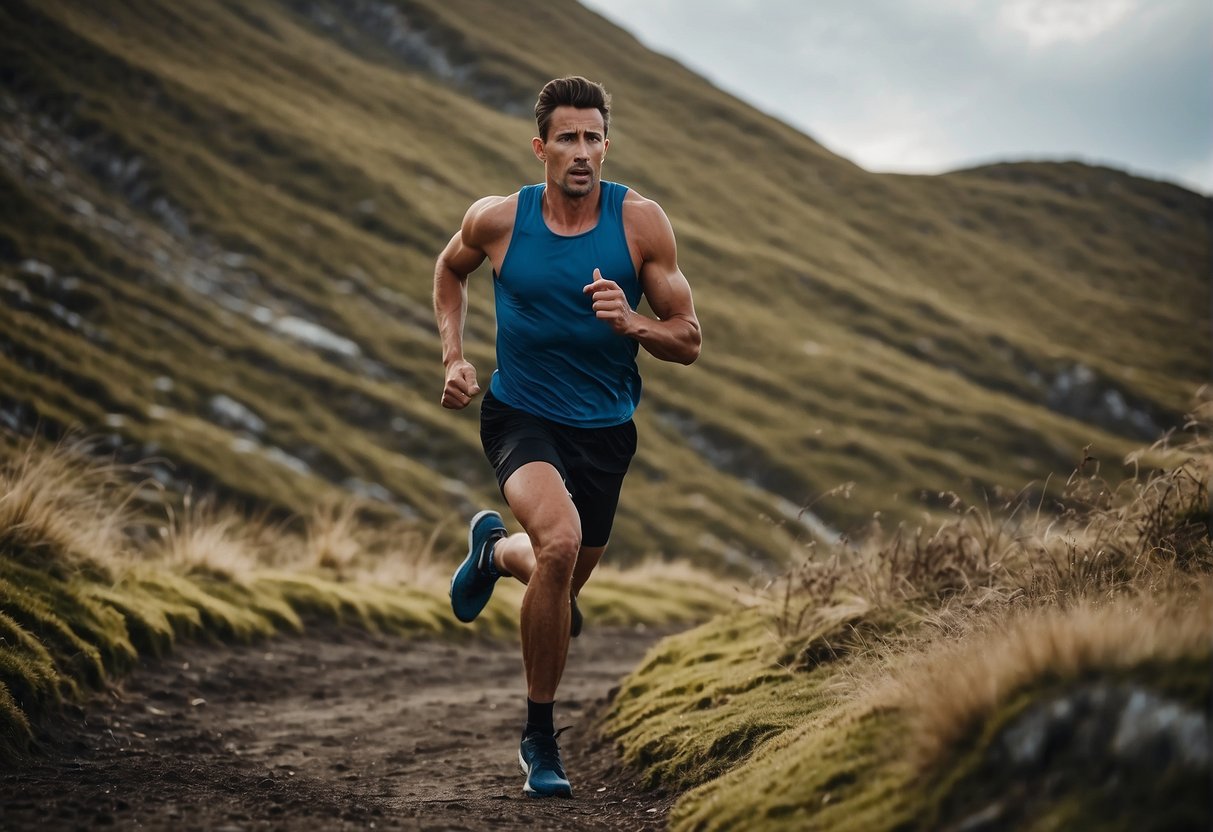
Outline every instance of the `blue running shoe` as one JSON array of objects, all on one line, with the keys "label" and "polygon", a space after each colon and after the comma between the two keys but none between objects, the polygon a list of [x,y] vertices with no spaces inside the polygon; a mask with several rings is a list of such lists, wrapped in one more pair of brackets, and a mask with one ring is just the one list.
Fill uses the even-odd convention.
[{"label": "blue running shoe", "polygon": [[469,553],[451,579],[449,592],[453,611],[457,619],[465,623],[473,621],[479,614],[490,599],[495,584],[500,575],[490,564],[490,551],[495,542],[507,534],[500,514],[487,509],[475,515],[470,524],[469,533]]},{"label": "blue running shoe", "polygon": [[519,761],[523,772],[527,777],[524,787],[524,793],[529,797],[561,797],[572,798],[571,786],[562,764],[557,738],[565,728],[552,735],[537,732],[526,735],[521,742],[519,752]]}]

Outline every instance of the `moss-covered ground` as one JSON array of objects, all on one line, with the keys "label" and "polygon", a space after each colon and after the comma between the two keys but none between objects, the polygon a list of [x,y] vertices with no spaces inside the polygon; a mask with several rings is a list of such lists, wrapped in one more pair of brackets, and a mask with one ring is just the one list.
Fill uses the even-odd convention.
[{"label": "moss-covered ground", "polygon": [[1207,482],[1213,459],[1203,439],[1166,472],[1114,489],[1098,478],[1072,481],[1073,493],[1096,501],[1045,526],[988,512],[967,512],[938,533],[898,536],[865,549],[817,556],[755,608],[736,610],[658,644],[622,686],[604,728],[650,784],[683,793],[669,818],[675,830],[1198,829],[1210,824],[1210,704],[1213,700],[1213,552],[1210,548]]}]

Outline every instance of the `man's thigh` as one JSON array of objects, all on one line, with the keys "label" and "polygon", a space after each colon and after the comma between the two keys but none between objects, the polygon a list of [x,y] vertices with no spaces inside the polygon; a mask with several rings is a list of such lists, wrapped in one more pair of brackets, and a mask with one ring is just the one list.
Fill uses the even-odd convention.
[{"label": "man's thigh", "polygon": [[503,492],[513,514],[530,537],[534,546],[539,547],[558,536],[575,539],[580,548],[581,524],[579,516],[560,473],[551,463],[535,460],[521,466],[511,474],[504,484]]}]

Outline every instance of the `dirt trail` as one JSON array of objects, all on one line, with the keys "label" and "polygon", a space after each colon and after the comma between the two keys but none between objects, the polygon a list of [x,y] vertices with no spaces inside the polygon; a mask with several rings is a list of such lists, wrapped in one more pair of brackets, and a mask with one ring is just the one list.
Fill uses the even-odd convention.
[{"label": "dirt trail", "polygon": [[0,775],[0,829],[72,829],[114,825],[119,828],[237,830],[253,829],[634,830],[662,828],[672,797],[640,792],[621,768],[610,746],[595,740],[595,720],[621,676],[633,668],[656,638],[654,632],[588,629],[573,646],[557,712],[557,725],[576,724],[561,739],[574,792],[574,800],[525,799],[516,754],[525,701],[518,650],[510,645],[404,640],[345,630],[321,630],[238,648],[185,647],[165,659],[141,665],[117,690],[70,714],[32,765]]}]

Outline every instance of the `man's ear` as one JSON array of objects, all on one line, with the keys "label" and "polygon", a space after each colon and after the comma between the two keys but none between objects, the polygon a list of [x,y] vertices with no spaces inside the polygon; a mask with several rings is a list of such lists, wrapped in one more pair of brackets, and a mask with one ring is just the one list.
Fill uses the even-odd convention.
[{"label": "man's ear", "polygon": [[544,141],[538,137],[534,137],[532,140],[533,151],[537,159],[542,162],[546,162],[546,153],[544,149]]}]

